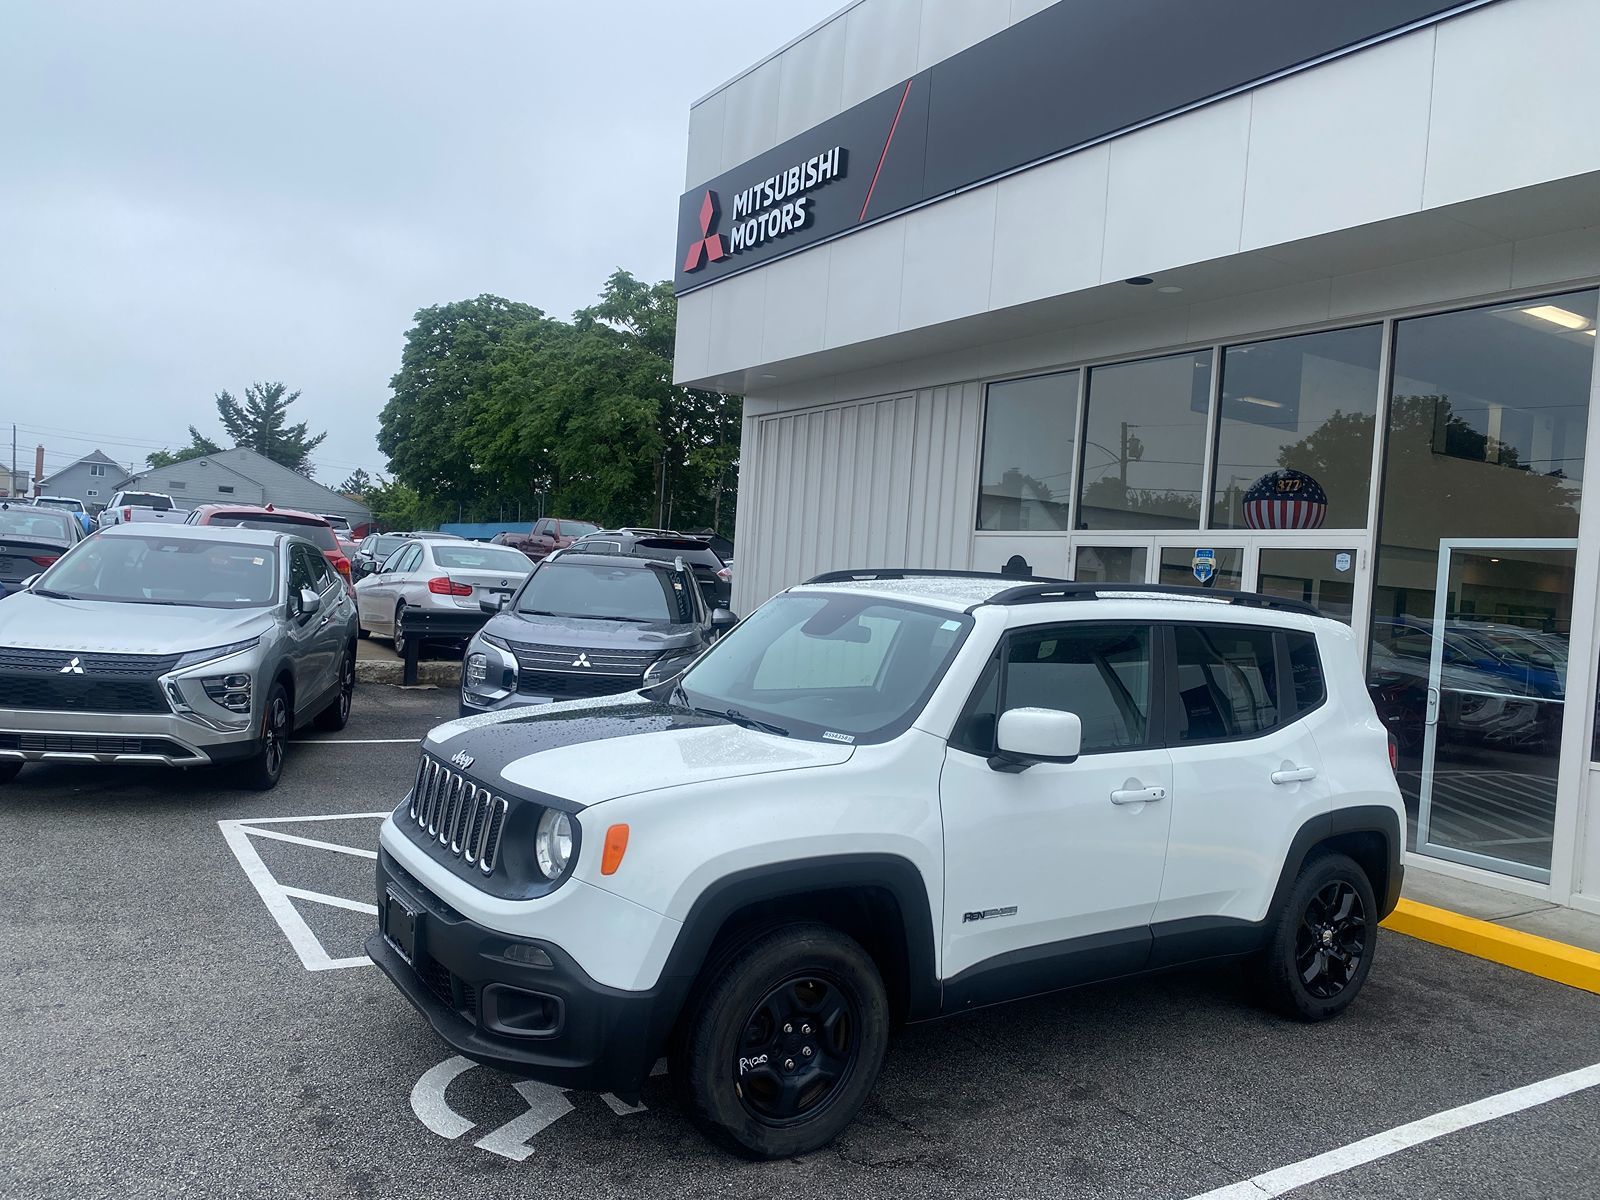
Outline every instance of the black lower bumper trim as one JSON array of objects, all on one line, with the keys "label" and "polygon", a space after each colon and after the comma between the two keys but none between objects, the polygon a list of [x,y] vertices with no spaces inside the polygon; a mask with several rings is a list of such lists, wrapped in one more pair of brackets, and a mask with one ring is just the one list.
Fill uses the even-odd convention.
[{"label": "black lower bumper trim", "polygon": [[[652,1032],[658,994],[611,989],[592,980],[567,953],[551,943],[501,934],[470,921],[432,894],[381,848],[376,872],[380,930],[366,941],[366,952],[453,1050],[474,1061],[565,1088],[613,1093],[635,1101],[657,1055]],[[521,1035],[495,1030],[512,1007],[506,997],[516,998],[518,1011],[551,1013],[549,1019],[527,1021],[531,1033]],[[388,935],[391,896],[401,903],[411,927],[393,941]],[[398,947],[407,943],[410,962]]]}]

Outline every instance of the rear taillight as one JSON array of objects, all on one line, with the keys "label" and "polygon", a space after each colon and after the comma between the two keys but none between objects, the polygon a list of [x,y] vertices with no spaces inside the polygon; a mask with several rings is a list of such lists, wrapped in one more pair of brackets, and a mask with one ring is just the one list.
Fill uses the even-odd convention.
[{"label": "rear taillight", "polygon": [[43,555],[39,556],[31,556],[31,561],[35,564],[41,567],[48,567],[54,564],[58,560],[60,556],[54,556]]},{"label": "rear taillight", "polygon": [[131,521],[131,507],[125,507],[122,511],[122,519],[126,522]]},{"label": "rear taillight", "polygon": [[452,596],[469,596],[473,594],[473,588],[469,585],[456,582],[447,577],[436,577],[428,581],[428,588],[431,593]]},{"label": "rear taillight", "polygon": [[1388,738],[1388,753],[1391,769],[1397,773],[1399,756],[1397,740],[1391,735]]},{"label": "rear taillight", "polygon": [[725,566],[716,571],[716,576],[720,581],[725,583],[731,581],[731,570]]},{"label": "rear taillight", "polygon": [[351,575],[351,565],[348,559],[342,557],[334,560],[334,566],[339,573],[348,580]]}]

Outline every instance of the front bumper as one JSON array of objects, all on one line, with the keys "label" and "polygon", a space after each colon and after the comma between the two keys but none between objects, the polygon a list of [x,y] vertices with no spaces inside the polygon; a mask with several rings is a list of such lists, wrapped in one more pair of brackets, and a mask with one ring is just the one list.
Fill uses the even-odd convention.
[{"label": "front bumper", "polygon": [[[475,1061],[560,1087],[607,1092],[635,1102],[663,1037],[658,991],[623,991],[595,983],[568,953],[550,942],[506,935],[471,921],[434,895],[380,846],[377,870],[379,929],[366,943],[367,953],[453,1050]],[[391,922],[410,923],[410,960],[400,948],[406,933],[391,928]]]},{"label": "front bumper", "polygon": [[238,731],[214,731],[175,714],[70,712],[45,710],[0,709],[0,762],[58,761],[106,764],[150,764],[189,767],[236,761],[248,757],[257,750],[255,722]]}]

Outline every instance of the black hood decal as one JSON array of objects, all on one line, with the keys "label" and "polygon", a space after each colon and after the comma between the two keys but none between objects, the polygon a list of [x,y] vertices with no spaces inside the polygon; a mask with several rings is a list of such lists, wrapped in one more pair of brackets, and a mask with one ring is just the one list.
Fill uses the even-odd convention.
[{"label": "black hood decal", "polygon": [[495,719],[475,717],[435,728],[424,740],[423,749],[446,762],[463,753],[473,759],[465,774],[485,782],[500,779],[504,768],[513,761],[544,751],[595,742],[597,753],[604,753],[603,742],[648,733],[690,730],[731,725],[726,719],[692,712],[685,707],[658,702],[638,693],[569,705],[535,706],[492,714]]}]

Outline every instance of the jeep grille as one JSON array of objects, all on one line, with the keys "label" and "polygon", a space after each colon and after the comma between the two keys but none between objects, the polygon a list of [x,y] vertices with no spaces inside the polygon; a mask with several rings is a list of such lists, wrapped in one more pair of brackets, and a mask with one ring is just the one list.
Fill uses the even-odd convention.
[{"label": "jeep grille", "polygon": [[501,836],[508,807],[507,799],[474,782],[442,762],[425,754],[421,760],[408,811],[419,839],[432,838],[452,855],[488,874],[492,873],[498,860]]}]

